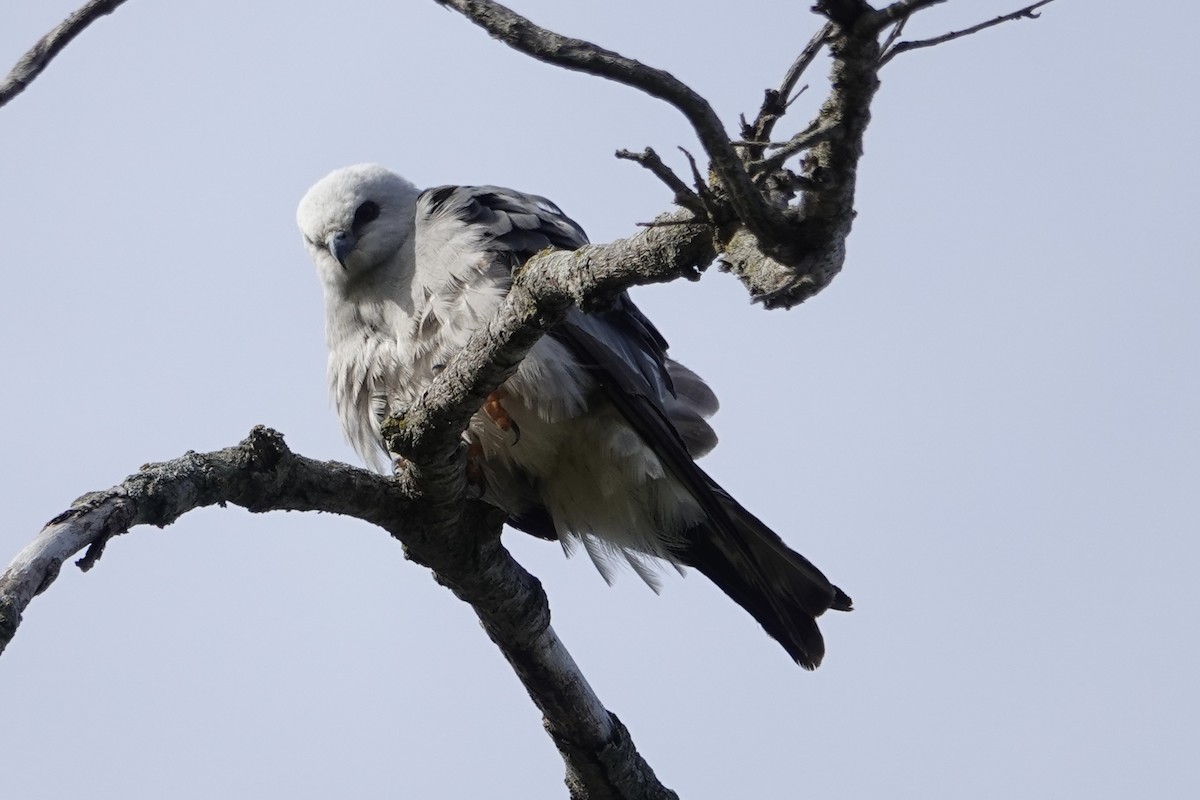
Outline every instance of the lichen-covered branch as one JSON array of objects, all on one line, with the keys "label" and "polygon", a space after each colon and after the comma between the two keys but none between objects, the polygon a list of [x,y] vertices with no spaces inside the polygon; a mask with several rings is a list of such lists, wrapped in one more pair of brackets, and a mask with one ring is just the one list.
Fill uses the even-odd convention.
[{"label": "lichen-covered branch", "polygon": [[87,552],[78,565],[87,570],[95,564],[108,540],[138,525],[168,526],[186,512],[212,504],[231,503],[253,510],[316,510],[355,516],[394,532],[402,529],[410,500],[394,483],[366,471],[339,464],[317,462],[291,454],[277,433],[257,428],[238,446],[206,454],[190,453],[174,461],[149,465],[109,490],[85,495],[49,522],[0,577],[0,653],[11,640],[32,597],[50,587],[62,565],[86,548]]},{"label": "lichen-covered branch", "polygon": [[855,19],[877,13],[860,0],[825,3],[830,22],[812,39],[784,81],[788,89],[827,42],[834,54],[834,90],[813,127],[822,133],[806,145],[822,140],[805,168],[807,188],[796,207],[785,203],[794,194],[761,188],[781,185],[770,176],[756,184],[746,166],[751,154],[740,154],[706,101],[671,75],[592,44],[548,31],[492,0],[436,0],[468,18],[511,47],[541,60],[625,83],[671,103],[688,117],[710,158],[714,194],[723,207],[713,208],[713,238],[724,253],[723,264],[752,288],[770,285],[771,291],[753,296],[770,307],[791,307],[821,290],[841,268],[853,213],[854,177],[871,100],[877,85],[878,44],[875,32],[859,30]]},{"label": "lichen-covered branch", "polygon": [[[492,0],[435,0],[460,13],[508,45],[539,60],[624,83],[672,104],[687,117],[708,154],[713,202],[704,203],[724,269],[736,274],[751,291],[752,298],[770,308],[789,308],[820,292],[841,270],[853,221],[857,170],[881,64],[893,54],[926,43],[896,44],[882,57],[879,36],[885,29],[945,0],[899,0],[878,10],[863,0],[817,0],[814,10],[829,20],[810,40],[789,69],[779,90],[770,90],[754,123],[743,125],[744,144],[732,143],[707,101],[668,73],[581,40],[568,38],[546,29]],[[787,110],[788,97],[805,70],[827,46],[831,54],[830,91],[816,118],[772,156],[763,156],[771,130]],[[800,177],[784,167],[789,159],[803,153]],[[679,194],[677,185],[659,170],[658,175]],[[691,194],[684,194],[686,207],[695,206]],[[1026,16],[1041,3],[1011,16]]]},{"label": "lichen-covered branch", "polygon": [[89,25],[101,17],[111,13],[123,4],[126,0],[92,0],[68,17],[43,37],[21,57],[0,85],[0,108],[26,89],[31,82],[37,78],[55,56]]},{"label": "lichen-covered branch", "polygon": [[548,603],[538,581],[526,572],[499,543],[502,514],[481,503],[466,503],[458,530],[438,532],[436,541],[425,524],[428,503],[410,493],[403,485],[367,471],[334,462],[320,462],[291,453],[278,433],[259,426],[238,446],[203,454],[190,453],[172,461],[147,466],[113,488],[83,496],[67,510],[55,517],[0,575],[0,653],[12,639],[31,600],[55,581],[62,565],[86,549],[80,567],[92,568],[109,540],[139,525],[167,526],[192,509],[230,502],[256,513],[275,510],[320,511],[354,517],[379,526],[401,542],[410,558],[433,569],[435,578],[472,606],[486,631],[506,657],[545,717],[547,729],[567,763],[568,782],[579,797],[672,798],[637,752],[621,723],[601,704],[551,627]]},{"label": "lichen-covered branch", "polygon": [[814,188],[802,191],[794,210],[799,231],[791,243],[793,251],[781,256],[775,248],[764,247],[766,253],[796,267],[798,285],[778,303],[789,305],[802,301],[826,286],[840,270],[844,261],[846,244],[856,212],[854,206],[858,166],[863,150],[863,141],[870,118],[871,104],[879,85],[878,70],[879,45],[876,33],[865,34],[855,25],[838,26],[828,40],[833,62],[830,78],[830,93],[820,109],[815,129],[824,132],[802,161],[802,174]]}]

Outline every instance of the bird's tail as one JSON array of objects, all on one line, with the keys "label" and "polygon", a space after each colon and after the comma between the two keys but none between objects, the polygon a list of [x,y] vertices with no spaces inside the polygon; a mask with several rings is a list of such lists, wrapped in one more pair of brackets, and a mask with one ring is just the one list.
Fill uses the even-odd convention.
[{"label": "bird's tail", "polygon": [[851,598],[828,580],[824,574],[805,558],[788,547],[774,532],[713,483],[714,492],[724,512],[720,520],[710,520],[688,532],[687,541],[676,555],[685,563],[697,569],[753,616],[770,635],[779,642],[794,660],[806,669],[815,669],[824,657],[825,645],[815,619],[829,609],[848,611],[853,608]]}]

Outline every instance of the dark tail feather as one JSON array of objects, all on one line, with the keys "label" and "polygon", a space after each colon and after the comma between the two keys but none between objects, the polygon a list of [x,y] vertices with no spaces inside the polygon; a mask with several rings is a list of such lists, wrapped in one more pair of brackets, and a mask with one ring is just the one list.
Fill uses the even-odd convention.
[{"label": "dark tail feather", "polygon": [[683,562],[696,568],[754,617],[771,636],[779,642],[794,660],[806,669],[815,669],[824,657],[825,645],[815,619],[829,609],[848,611],[852,609],[852,600],[842,590],[832,584],[811,562],[792,550],[769,528],[717,487],[725,518],[719,522],[711,520],[688,532],[688,540],[679,556]]}]

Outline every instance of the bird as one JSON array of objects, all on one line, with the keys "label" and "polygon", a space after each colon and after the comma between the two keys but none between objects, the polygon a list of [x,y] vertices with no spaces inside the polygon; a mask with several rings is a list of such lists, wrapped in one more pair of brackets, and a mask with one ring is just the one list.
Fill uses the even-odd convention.
[{"label": "bird", "polygon": [[[465,432],[469,464],[483,500],[505,511],[510,527],[561,544],[568,554],[582,547],[610,584],[617,566],[628,565],[658,592],[660,567],[696,568],[757,621],[801,667],[815,669],[826,652],[816,619],[827,610],[851,611],[851,598],[708,476],[695,462],[718,443],[709,419],[719,406],[716,395],[697,374],[667,355],[668,341],[624,292],[606,308],[586,313],[574,307],[534,345],[509,379],[490,395]],[[346,438],[365,462],[383,472],[393,464],[380,431],[388,415],[412,406],[474,332],[489,323],[504,300],[517,269],[535,254],[548,249],[576,250],[589,242],[582,228],[547,198],[496,186],[443,185],[423,190],[382,165],[361,164],[334,170],[310,188],[299,203],[297,222],[324,289],[330,391]]]}]

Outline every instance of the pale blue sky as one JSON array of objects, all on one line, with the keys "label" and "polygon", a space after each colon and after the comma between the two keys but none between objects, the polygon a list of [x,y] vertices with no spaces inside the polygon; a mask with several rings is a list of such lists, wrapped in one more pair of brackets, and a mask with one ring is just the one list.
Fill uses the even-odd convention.
[{"label": "pale blue sky", "polygon": [[[1196,3],[1173,0],[1136,14],[1123,5],[1057,1],[1041,18],[898,59],[886,69],[860,172],[859,213],[844,272],[826,292],[794,312],[761,312],[728,275],[635,293],[685,362],[707,377],[724,402],[715,421],[723,441],[705,467],[856,599],[856,612],[824,618],[830,656],[816,674],[804,673],[740,610],[698,575],[669,579],[660,598],[629,574],[609,589],[585,559],[565,560],[557,547],[509,533],[505,541],[548,588],[557,632],[665,783],[690,800],[741,797],[1107,798],[1192,796],[1200,792],[1198,742],[1200,409],[1200,229],[1197,213]],[[256,422],[274,426],[303,454],[354,461],[325,397],[321,291],[293,224],[302,191],[333,167],[373,159],[421,183],[500,183],[552,197],[600,242],[628,234],[668,206],[667,190],[612,151],[695,144],[677,113],[621,87],[531,62],[431,2],[255,3],[137,0],[84,33],[29,91],[0,112],[0,211],[5,221],[6,290],[0,294],[0,350],[11,374],[0,400],[0,557],[5,561],[78,494],[112,485],[145,462],[235,444]],[[530,701],[466,608],[410,563],[384,534],[356,521],[296,514],[253,517],[237,509],[196,512],[166,531],[141,529],[114,542],[92,574],[71,569],[35,603],[0,665],[0,762],[5,796],[28,798],[564,797],[561,764]],[[817,24],[804,2],[512,2],[537,20],[670,70],[708,97],[731,127],[775,83]],[[0,11],[0,63],[8,65],[78,0],[16,0]],[[910,32],[928,36],[1015,8],[1002,0],[956,0],[923,16]],[[794,121],[798,125],[822,95],[823,59]]]}]

